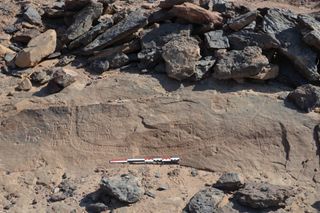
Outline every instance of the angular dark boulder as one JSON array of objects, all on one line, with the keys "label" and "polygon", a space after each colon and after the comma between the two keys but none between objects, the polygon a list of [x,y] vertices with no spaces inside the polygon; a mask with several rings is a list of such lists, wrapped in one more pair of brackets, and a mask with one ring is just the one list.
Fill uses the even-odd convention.
[{"label": "angular dark boulder", "polygon": [[149,69],[155,66],[163,60],[161,56],[162,52],[162,47],[173,38],[181,36],[190,36],[191,32],[191,25],[184,25],[175,23],[169,24],[162,24],[159,28],[155,28],[148,32],[142,37],[141,42],[141,52],[138,53],[138,58],[140,61],[140,66],[144,68]]},{"label": "angular dark boulder", "polygon": [[135,32],[140,28],[144,27],[147,23],[147,18],[146,11],[142,10],[143,9],[139,9],[131,13],[124,19],[120,22],[112,27],[108,29],[102,34],[97,37],[94,41],[89,44],[84,48],[83,49],[84,52],[89,53],[95,50],[100,50],[113,44],[119,41],[124,39],[129,36]]},{"label": "angular dark boulder", "polygon": [[320,52],[320,22],[311,16],[307,15],[299,15],[298,18],[299,25],[301,32],[303,35],[303,41],[311,47],[315,49]]},{"label": "angular dark boulder", "polygon": [[135,177],[131,175],[127,174],[124,175],[111,177],[109,178],[106,177],[101,179],[100,188],[103,193],[115,198],[120,201],[127,203],[135,203],[139,201],[142,197],[143,196],[145,191],[141,185],[140,181]]},{"label": "angular dark boulder", "polygon": [[315,52],[303,42],[301,33],[296,23],[297,17],[291,12],[287,10],[277,9],[269,9],[264,17],[263,24],[263,30],[270,35],[279,40],[281,44],[280,51],[283,55],[287,57],[295,66],[300,73],[307,79],[312,82],[320,81],[320,75],[317,70],[317,66],[318,62],[317,53]]},{"label": "angular dark boulder", "polygon": [[262,55],[262,51],[259,47],[253,46],[255,47],[247,47],[243,50],[234,50],[230,51],[223,55],[221,59],[220,58],[214,68],[213,77],[219,79],[231,79],[246,78],[257,75],[263,68],[269,65],[269,62],[266,56]]},{"label": "angular dark boulder", "polygon": [[65,8],[66,10],[77,11],[82,9],[89,4],[92,0],[65,0]]},{"label": "angular dark boulder", "polygon": [[188,212],[193,213],[208,213],[217,212],[218,207],[219,209],[219,204],[221,203],[225,196],[224,192],[218,189],[214,188],[205,188],[194,195],[189,202],[187,208]]},{"label": "angular dark boulder", "polygon": [[315,86],[310,84],[306,84],[299,87],[293,91],[288,94],[287,99],[292,102],[301,110],[305,112],[309,112],[313,110],[314,108],[319,107],[320,107],[320,87]]},{"label": "angular dark boulder", "polygon": [[242,176],[240,174],[236,173],[224,173],[213,186],[216,188],[223,190],[230,191],[235,191],[239,189],[244,186],[244,180]]},{"label": "angular dark boulder", "polygon": [[59,92],[65,88],[69,86],[76,81],[76,79],[74,73],[70,74],[71,72],[62,68],[57,68],[54,72],[52,78],[49,82],[46,88],[48,93],[51,94]]},{"label": "angular dark boulder", "polygon": [[310,46],[314,48],[320,52],[320,31],[314,30],[304,35],[303,40],[306,43]]},{"label": "angular dark boulder", "polygon": [[23,15],[24,19],[25,19],[32,24],[38,25],[42,25],[42,19],[39,13],[35,8],[31,6],[27,6],[27,7]]},{"label": "angular dark boulder", "polygon": [[214,30],[216,31],[211,31],[204,34],[205,38],[205,41],[207,48],[212,49],[226,49],[230,47],[228,38],[227,37],[222,34],[224,34],[223,30]]},{"label": "angular dark boulder", "polygon": [[104,32],[108,29],[113,26],[113,22],[114,21],[111,20],[98,24],[90,29],[89,31],[83,34],[79,37],[72,41],[68,46],[69,49],[73,49],[77,48],[81,46],[84,46],[88,44],[94,40],[98,35]]},{"label": "angular dark boulder", "polygon": [[228,26],[229,28],[235,31],[238,31],[242,29],[250,24],[254,21],[256,20],[256,18],[258,15],[259,14],[258,11],[252,11],[237,17],[230,20]]},{"label": "angular dark boulder", "polygon": [[175,38],[170,41],[163,47],[163,51],[162,56],[166,63],[166,71],[169,77],[173,78],[180,81],[190,77],[195,73],[198,60],[201,58],[200,52],[200,48],[197,40],[191,37],[186,37],[182,36],[184,37],[179,37]]},{"label": "angular dark boulder", "polygon": [[90,71],[97,74],[101,74],[109,69],[110,65],[109,61],[106,59],[99,59],[92,61],[90,65]]},{"label": "angular dark boulder", "polygon": [[215,58],[211,56],[208,56],[201,59],[197,62],[193,79],[196,81],[198,81],[204,78],[209,71],[211,71],[216,61],[216,59]]},{"label": "angular dark boulder", "polygon": [[92,2],[84,8],[78,13],[76,14],[74,23],[68,28],[65,34],[65,38],[66,42],[69,42],[77,38],[82,35],[88,31],[89,31],[92,26],[94,20],[98,19],[101,15],[103,11],[103,7],[102,3]]},{"label": "angular dark boulder", "polygon": [[244,188],[240,189],[235,196],[236,200],[242,205],[250,207],[256,209],[264,209],[274,207],[276,208],[285,207],[287,199],[295,195],[295,192],[293,188],[289,187],[274,185],[267,183],[247,183]]},{"label": "angular dark boulder", "polygon": [[192,0],[162,0],[164,1],[160,1],[159,7],[165,9],[169,9],[173,7],[175,5],[183,4],[185,2],[189,2]]},{"label": "angular dark boulder", "polygon": [[278,40],[271,36],[265,33],[261,32],[256,32],[245,30],[241,30],[243,31],[236,32],[229,35],[228,36],[229,41],[231,48],[232,49],[237,50],[241,50],[248,46],[257,46],[264,50],[272,49],[276,49],[280,47],[280,43]]}]

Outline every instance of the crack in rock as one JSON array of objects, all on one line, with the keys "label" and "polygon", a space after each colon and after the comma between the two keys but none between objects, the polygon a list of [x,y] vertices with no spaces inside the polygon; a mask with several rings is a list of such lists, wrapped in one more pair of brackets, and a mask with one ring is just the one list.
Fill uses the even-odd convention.
[{"label": "crack in rock", "polygon": [[281,131],[281,137],[282,137],[281,141],[284,148],[284,150],[286,154],[286,161],[290,160],[290,149],[291,149],[287,136],[287,130],[284,124],[280,122],[279,125],[280,123]]}]

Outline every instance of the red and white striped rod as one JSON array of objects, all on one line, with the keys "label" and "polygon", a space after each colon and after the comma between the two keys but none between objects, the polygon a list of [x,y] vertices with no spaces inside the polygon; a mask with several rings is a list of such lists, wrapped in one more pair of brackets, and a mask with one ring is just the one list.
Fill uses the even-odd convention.
[{"label": "red and white striped rod", "polygon": [[137,158],[119,159],[114,159],[109,161],[109,163],[114,164],[122,164],[126,163],[133,164],[178,164],[180,160],[180,158],[178,157],[167,157],[163,158],[157,157],[153,158],[151,157],[147,157],[145,158]]}]

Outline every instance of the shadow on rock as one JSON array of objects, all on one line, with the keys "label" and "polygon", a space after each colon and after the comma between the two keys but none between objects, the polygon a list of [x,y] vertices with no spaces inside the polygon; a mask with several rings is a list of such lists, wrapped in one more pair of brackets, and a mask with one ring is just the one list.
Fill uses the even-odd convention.
[{"label": "shadow on rock", "polygon": [[80,201],[80,206],[85,208],[88,213],[99,213],[108,210],[114,210],[123,207],[127,206],[127,204],[123,202],[121,202],[111,197],[104,194],[101,189],[98,189],[98,190],[87,195]]}]

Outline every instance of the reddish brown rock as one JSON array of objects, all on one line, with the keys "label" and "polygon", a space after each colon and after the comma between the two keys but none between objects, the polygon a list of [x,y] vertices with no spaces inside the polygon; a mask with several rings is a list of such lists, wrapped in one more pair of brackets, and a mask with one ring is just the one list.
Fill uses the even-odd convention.
[{"label": "reddish brown rock", "polygon": [[177,17],[184,19],[192,23],[200,24],[204,24],[213,23],[217,25],[221,25],[223,20],[220,13],[207,10],[197,5],[190,3],[184,3],[180,5],[175,5],[170,11],[170,13]]}]

